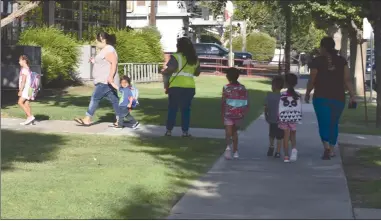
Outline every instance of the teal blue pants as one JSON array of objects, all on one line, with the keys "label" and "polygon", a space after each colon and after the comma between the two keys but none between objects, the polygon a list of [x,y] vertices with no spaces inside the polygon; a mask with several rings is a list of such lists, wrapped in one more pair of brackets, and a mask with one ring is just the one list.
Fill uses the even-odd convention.
[{"label": "teal blue pants", "polygon": [[339,122],[340,118],[345,106],[345,103],[337,100],[322,98],[313,98],[313,104],[317,119],[319,128],[319,133],[322,141],[328,143],[333,146],[337,144],[337,142],[339,131]]}]

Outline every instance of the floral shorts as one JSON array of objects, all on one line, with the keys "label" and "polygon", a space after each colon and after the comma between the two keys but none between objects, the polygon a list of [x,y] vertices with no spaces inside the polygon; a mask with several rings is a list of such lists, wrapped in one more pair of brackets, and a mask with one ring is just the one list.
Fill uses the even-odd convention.
[{"label": "floral shorts", "polygon": [[284,130],[288,129],[292,131],[296,131],[296,123],[279,123],[278,126],[280,129]]}]

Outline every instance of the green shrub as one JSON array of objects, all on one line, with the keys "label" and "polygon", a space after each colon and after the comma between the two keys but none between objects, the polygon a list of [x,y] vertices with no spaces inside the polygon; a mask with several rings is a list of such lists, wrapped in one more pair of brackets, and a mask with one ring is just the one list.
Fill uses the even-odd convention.
[{"label": "green shrub", "polygon": [[161,36],[159,30],[158,32],[156,28],[147,27],[140,30],[123,29],[119,30],[111,29],[107,29],[106,31],[111,34],[115,34],[117,42],[116,45],[116,49],[118,53],[119,59],[119,63],[146,63],[163,62],[164,58],[162,47],[160,41]]},{"label": "green shrub", "polygon": [[79,46],[78,42],[74,39],[63,33],[62,31],[52,27],[35,27],[26,30],[22,32],[18,44],[23,45],[37,46],[41,47],[42,67],[42,73],[44,77],[45,82],[48,83],[58,78],[63,79],[69,79],[73,78],[72,74],[76,70],[80,54],[79,50]]},{"label": "green shrub", "polygon": [[[271,60],[274,55],[276,44],[276,40],[266,33],[256,32],[257,33],[252,33],[247,36],[246,39],[246,48],[248,52],[252,53],[253,57],[253,60],[264,61],[266,61]],[[235,37],[233,40],[233,50],[236,51],[242,51],[242,38],[240,35],[239,37]]]}]

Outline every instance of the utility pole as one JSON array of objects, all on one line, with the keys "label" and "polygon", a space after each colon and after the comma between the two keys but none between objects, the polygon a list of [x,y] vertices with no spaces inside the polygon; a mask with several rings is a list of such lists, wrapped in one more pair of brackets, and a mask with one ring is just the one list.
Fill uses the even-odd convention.
[{"label": "utility pole", "polygon": [[152,0],[151,1],[150,8],[151,6],[150,10],[149,25],[152,26],[156,26],[156,2],[158,1]]},{"label": "utility pole", "polygon": [[232,42],[233,30],[232,22],[233,18],[233,15],[231,15],[230,20],[229,26],[230,28],[229,45],[229,67],[233,67],[234,65],[234,58]]},{"label": "utility pole", "polygon": [[291,47],[291,37],[292,29],[291,31],[292,25],[291,26],[292,19],[292,15],[291,6],[288,4],[283,3],[286,5],[284,5],[286,24],[286,35],[284,51],[285,61],[285,74],[289,74],[290,72],[290,65],[291,59],[290,55]]},{"label": "utility pole", "polygon": [[245,19],[242,23],[241,29],[242,39],[242,51],[245,52],[246,52],[247,48],[246,40],[247,30],[247,23],[246,25],[247,21]]}]

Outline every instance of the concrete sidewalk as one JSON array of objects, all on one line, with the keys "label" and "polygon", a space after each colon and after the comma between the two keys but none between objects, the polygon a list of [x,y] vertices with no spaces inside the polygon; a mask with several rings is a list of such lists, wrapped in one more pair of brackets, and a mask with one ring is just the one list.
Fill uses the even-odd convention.
[{"label": "concrete sidewalk", "polygon": [[304,111],[303,124],[298,125],[297,138],[297,145],[299,149],[299,158],[297,162],[285,164],[282,159],[276,159],[266,156],[268,145],[268,126],[262,117],[253,123],[240,137],[240,160],[226,161],[221,157],[211,170],[196,183],[172,209],[169,219],[353,219],[353,215],[350,197],[343,169],[342,169],[340,155],[327,162],[320,159],[322,152],[322,145],[318,135],[316,121],[311,104],[304,104]]},{"label": "concrete sidewalk", "polygon": [[[96,123],[89,127],[83,126],[79,126],[76,122],[72,121],[68,121],[50,120],[37,122],[33,125],[24,126],[19,124],[24,121],[24,119],[2,118],[1,121],[1,129],[5,129],[14,130],[35,132],[52,133],[63,133],[86,134],[95,134],[102,135],[119,136],[123,135],[128,136],[146,136],[152,137],[163,136],[166,130],[164,126],[148,125],[140,125],[139,129],[134,130],[126,127],[121,130],[116,130],[108,125],[112,124],[105,122],[100,123]],[[215,138],[221,139],[224,138],[225,134],[224,130],[220,129],[191,128],[190,132],[194,137]],[[174,136],[181,136],[181,128],[175,127],[172,134]]]}]

